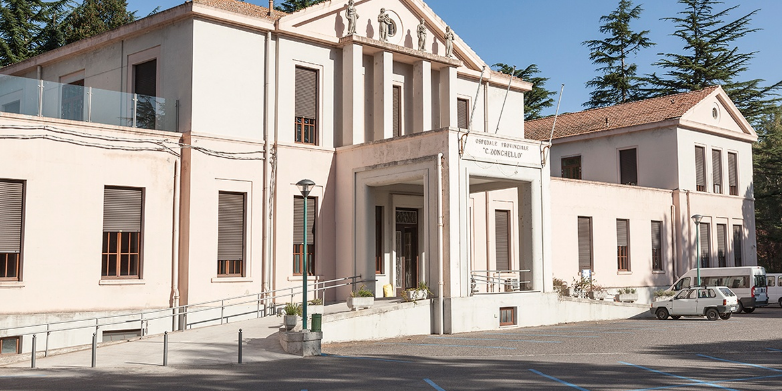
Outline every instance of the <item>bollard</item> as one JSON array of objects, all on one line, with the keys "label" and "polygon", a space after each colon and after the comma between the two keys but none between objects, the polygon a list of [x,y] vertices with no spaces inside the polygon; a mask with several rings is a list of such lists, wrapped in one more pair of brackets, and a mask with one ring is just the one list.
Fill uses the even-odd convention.
[{"label": "bollard", "polygon": [[168,334],[166,330],[164,333],[164,339],[163,344],[164,342],[163,362],[163,366],[167,366],[168,346]]},{"label": "bollard", "polygon": [[238,338],[238,363],[241,364],[242,362],[242,329],[239,329]]},{"label": "bollard", "polygon": [[92,368],[96,367],[96,360],[97,340],[97,333],[93,333],[92,340],[92,351],[91,366]]},{"label": "bollard", "polygon": [[37,335],[33,334],[32,338],[31,367],[33,370],[36,366],[36,336]]},{"label": "bollard", "polygon": [[322,321],[322,314],[317,314],[317,313],[312,315],[311,330],[309,331],[315,332],[319,332],[321,331]]}]

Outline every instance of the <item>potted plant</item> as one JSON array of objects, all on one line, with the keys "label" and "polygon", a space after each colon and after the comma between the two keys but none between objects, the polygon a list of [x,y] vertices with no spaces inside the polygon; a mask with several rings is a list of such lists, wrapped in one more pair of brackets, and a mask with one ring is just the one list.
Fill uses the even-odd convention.
[{"label": "potted plant", "polygon": [[607,293],[606,289],[599,285],[593,282],[589,287],[588,291],[589,295],[590,298],[596,300],[603,300],[607,297]]},{"label": "potted plant", "polygon": [[297,303],[288,303],[283,307],[282,311],[278,311],[277,316],[284,316],[284,324],[286,331],[290,331],[296,326],[298,322],[298,317],[302,316],[302,308],[301,304]]},{"label": "potted plant", "polygon": [[410,301],[415,302],[419,300],[427,299],[430,295],[433,295],[427,284],[423,281],[419,282],[419,283],[417,288],[410,288],[402,292],[401,296],[403,301],[410,302]]},{"label": "potted plant", "polygon": [[569,289],[567,284],[564,280],[554,277],[553,280],[553,287],[556,292],[558,292],[559,296],[569,296],[570,294]]},{"label": "potted plant", "polygon": [[308,315],[310,316],[314,314],[324,314],[324,309],[323,300],[319,298],[311,299],[308,303]]},{"label": "potted plant", "polygon": [[619,302],[628,302],[632,303],[638,300],[638,294],[636,293],[636,289],[632,288],[623,288],[618,290],[620,291],[615,296],[615,300]]},{"label": "potted plant", "polygon": [[352,310],[356,310],[360,308],[370,308],[374,303],[374,293],[366,288],[366,285],[362,284],[359,288],[359,290],[351,292],[350,297],[348,297],[347,302],[348,307]]},{"label": "potted plant", "polygon": [[578,278],[574,278],[573,287],[575,295],[582,298],[587,297],[596,300],[604,300],[607,296],[606,289],[598,284],[595,278],[586,278],[581,276]]}]

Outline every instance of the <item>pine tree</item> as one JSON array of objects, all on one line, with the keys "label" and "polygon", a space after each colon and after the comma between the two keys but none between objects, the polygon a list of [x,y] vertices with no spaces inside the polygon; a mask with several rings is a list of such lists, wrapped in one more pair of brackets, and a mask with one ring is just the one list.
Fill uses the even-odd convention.
[{"label": "pine tree", "polygon": [[750,27],[751,17],[760,10],[755,10],[731,22],[724,22],[723,18],[739,6],[734,6],[715,13],[712,6],[722,2],[714,0],[678,0],[687,8],[678,17],[664,18],[676,23],[677,29],[673,35],[685,41],[684,54],[668,53],[661,60],[654,64],[667,70],[662,78],[653,73],[647,80],[652,84],[651,95],[658,96],[701,89],[708,86],[720,84],[748,120],[753,123],[761,119],[762,115],[772,112],[780,99],[770,97],[782,86],[782,81],[767,87],[760,87],[761,79],[738,82],[737,78],[747,67],[755,52],[742,53],[733,42],[757,30]]},{"label": "pine tree", "polygon": [[131,12],[127,10],[127,0],[85,0],[82,4],[75,8],[65,20],[65,43],[70,43],[106,32],[132,22],[136,19],[135,12]]},{"label": "pine tree", "polygon": [[630,27],[630,22],[634,19],[638,19],[643,10],[640,5],[634,7],[631,0],[620,0],[618,8],[607,16],[601,16],[600,21],[605,23],[600,28],[600,32],[609,36],[605,39],[585,41],[581,44],[588,46],[591,50],[590,59],[594,64],[599,66],[597,70],[601,75],[587,82],[586,86],[594,89],[590,94],[590,100],[583,105],[590,108],[601,107],[643,99],[641,89],[642,81],[636,74],[637,68],[636,64],[628,63],[628,57],[641,49],[655,45],[647,36],[650,31],[633,32]]},{"label": "pine tree", "polygon": [[758,264],[765,267],[770,272],[782,272],[782,208],[779,207],[782,203],[782,105],[761,120],[756,128],[759,138],[758,142],[753,146],[754,173],[753,177],[754,186]]},{"label": "pine tree", "polygon": [[[532,83],[533,87],[531,91],[524,94],[524,104],[525,120],[537,119],[541,117],[541,113],[544,108],[553,106],[554,99],[552,97],[556,92],[547,90],[543,87],[549,78],[538,77],[534,76],[540,72],[536,64],[532,64],[523,69],[518,69],[512,74],[513,76]],[[513,71],[513,67],[503,63],[498,63],[491,66],[501,73],[509,74]]]},{"label": "pine tree", "polygon": [[0,0],[0,66],[4,66],[18,62],[38,54],[40,45],[39,38],[42,31],[42,27],[46,22],[46,3],[40,0]]},{"label": "pine tree", "polygon": [[324,2],[326,0],[284,0],[281,5],[275,7],[276,10],[288,13],[292,13],[297,11],[311,6],[317,4]]}]

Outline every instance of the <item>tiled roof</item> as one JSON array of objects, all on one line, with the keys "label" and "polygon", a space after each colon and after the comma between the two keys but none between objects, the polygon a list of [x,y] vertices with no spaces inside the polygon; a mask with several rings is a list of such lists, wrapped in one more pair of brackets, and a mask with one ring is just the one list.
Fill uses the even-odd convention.
[{"label": "tiled roof", "polygon": [[[720,86],[710,86],[701,90],[653,98],[640,101],[593,109],[572,113],[562,114],[557,119],[553,139],[621,128],[657,122],[680,117]],[[537,140],[548,140],[550,135],[554,116],[524,122],[525,138]]]},{"label": "tiled roof", "polygon": [[252,17],[262,18],[274,21],[286,15],[286,13],[275,10],[272,11],[272,16],[269,16],[269,10],[268,8],[241,1],[233,0],[193,0],[193,3],[207,6]]}]

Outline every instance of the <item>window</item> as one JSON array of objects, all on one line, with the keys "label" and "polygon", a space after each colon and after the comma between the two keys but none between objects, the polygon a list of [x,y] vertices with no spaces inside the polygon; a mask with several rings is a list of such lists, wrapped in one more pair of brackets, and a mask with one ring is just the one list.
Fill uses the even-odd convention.
[{"label": "window", "polygon": [[700,223],[699,233],[700,237],[700,243],[699,241],[700,249],[700,259],[701,265],[700,267],[704,268],[709,267],[710,254],[709,249],[710,240],[709,231],[709,223]]},{"label": "window", "polygon": [[140,278],[140,263],[142,207],[142,189],[132,188],[105,187],[104,192],[104,203],[102,257],[102,278]]},{"label": "window", "polygon": [[393,110],[392,108],[393,133],[394,137],[398,137],[403,135],[402,129],[401,116],[401,86],[395,85],[392,88],[392,92],[393,98],[392,102]]},{"label": "window", "polygon": [[636,148],[619,151],[620,165],[620,183],[627,185],[637,185],[638,182],[637,177],[637,171]]},{"label": "window", "polygon": [[245,203],[246,198],[245,193],[241,193],[219,192],[218,207],[218,231],[217,276],[243,276],[245,271],[244,264],[245,234]]},{"label": "window", "polygon": [[317,145],[317,118],[318,104],[317,71],[312,69],[297,67],[295,69],[295,142],[298,143]]},{"label": "window", "polygon": [[[295,196],[294,201],[293,248],[293,269],[295,275],[302,275],[304,256],[303,258],[304,246],[304,198],[299,196]],[[307,232],[307,267],[308,275],[315,275],[315,248],[316,244],[315,239],[315,228],[317,201],[316,197],[307,197],[307,208],[306,226]]]},{"label": "window", "polygon": [[156,113],[157,108],[156,104],[157,88],[157,59],[152,60],[133,65],[133,91],[136,95],[136,127],[147,129],[155,129]]},{"label": "window", "polygon": [[776,276],[767,276],[767,287],[775,287],[776,285]]},{"label": "window", "polygon": [[662,260],[662,248],[661,244],[662,232],[662,221],[651,221],[651,239],[652,257],[652,261],[653,271],[663,271]]},{"label": "window", "polygon": [[742,253],[743,231],[741,225],[733,225],[733,246],[734,262],[734,266],[739,267],[737,266],[742,266]]},{"label": "window", "polygon": [[457,123],[459,128],[463,129],[467,129],[469,126],[469,102],[467,99],[457,98]]},{"label": "window", "polygon": [[24,183],[17,181],[0,180],[0,281],[19,281],[21,275],[20,271],[21,267],[21,238],[22,234]]},{"label": "window", "polygon": [[376,274],[384,274],[383,240],[383,206],[375,206],[375,252],[376,270]]},{"label": "window", "polygon": [[722,173],[721,150],[712,150],[712,166],[713,192],[716,194],[722,194]]},{"label": "window", "polygon": [[21,352],[20,347],[21,349],[21,338],[17,336],[12,337],[4,337],[0,338],[0,354],[4,355],[7,354],[20,354]]},{"label": "window", "polygon": [[696,182],[696,191],[706,191],[705,152],[704,147],[696,146],[695,149],[695,160]]},{"label": "window", "polygon": [[592,234],[591,217],[578,217],[578,247],[579,271],[586,269],[593,270],[592,259]]},{"label": "window", "polygon": [[496,270],[511,270],[509,252],[509,241],[510,230],[509,226],[510,220],[510,211],[506,210],[495,210],[495,235],[496,241],[495,245],[496,265]]},{"label": "window", "polygon": [[500,326],[505,326],[516,325],[516,307],[500,307]]},{"label": "window", "polygon": [[629,245],[629,229],[628,231],[629,221],[624,219],[616,219],[617,245],[617,263],[619,271],[630,271],[629,255],[628,251]]},{"label": "window", "polygon": [[728,152],[728,168],[729,190],[729,195],[738,195],[737,170],[737,154]]},{"label": "window", "polygon": [[82,79],[63,85],[61,91],[61,118],[70,120],[81,121],[83,120],[84,106],[84,80]]},{"label": "window", "polygon": [[582,179],[581,172],[581,156],[574,156],[574,157],[561,158],[561,178]]},{"label": "window", "polygon": [[724,224],[717,224],[717,233],[718,255],[717,253],[718,263],[719,267],[726,267],[727,265],[726,255],[727,247],[727,226]]}]

